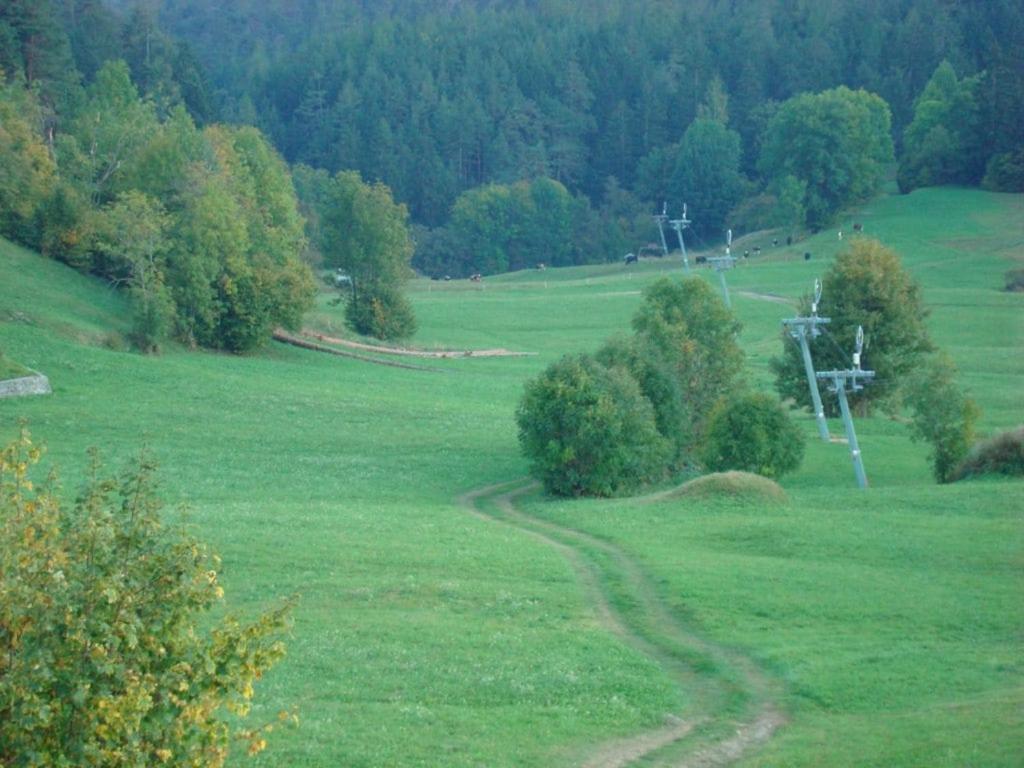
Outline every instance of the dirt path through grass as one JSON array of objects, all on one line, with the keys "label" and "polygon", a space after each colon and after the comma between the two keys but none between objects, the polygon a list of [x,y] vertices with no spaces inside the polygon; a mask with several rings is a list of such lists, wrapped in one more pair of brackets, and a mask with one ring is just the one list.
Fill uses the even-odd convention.
[{"label": "dirt path through grass", "polygon": [[775,294],[745,290],[737,290],[737,295],[743,296],[748,298],[782,304],[791,305],[796,304],[796,300]]},{"label": "dirt path through grass", "polygon": [[521,357],[534,355],[536,353],[524,352],[516,352],[502,348],[455,350],[431,350],[411,349],[368,344],[329,336],[315,331],[303,330],[302,334],[325,343],[356,349],[385,354],[426,358],[491,357]]},{"label": "dirt path through grass", "polygon": [[775,684],[750,659],[733,650],[704,639],[683,624],[661,597],[639,564],[613,544],[585,532],[528,515],[515,505],[516,498],[536,490],[536,483],[520,481],[479,488],[460,497],[457,502],[484,520],[501,523],[531,535],[561,553],[572,565],[601,623],[628,644],[656,662],[673,682],[693,697],[692,712],[672,714],[661,727],[597,746],[582,764],[583,768],[622,768],[642,759],[648,765],[672,766],[676,768],[710,768],[731,764],[766,742],[786,720],[774,700]]}]

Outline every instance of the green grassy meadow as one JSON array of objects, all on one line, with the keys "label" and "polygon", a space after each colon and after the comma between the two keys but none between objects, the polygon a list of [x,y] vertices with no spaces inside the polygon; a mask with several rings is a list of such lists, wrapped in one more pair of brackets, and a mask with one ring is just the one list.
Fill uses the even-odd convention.
[{"label": "green grassy meadow", "polygon": [[[0,439],[9,439],[26,418],[71,497],[87,467],[86,448],[97,445],[115,469],[146,445],[158,459],[164,498],[188,504],[191,523],[223,555],[228,607],[245,615],[292,593],[300,596],[286,659],[260,684],[254,718],[297,706],[300,727],[276,733],[264,755],[237,764],[312,766],[557,766],[583,763],[594,744],[660,725],[668,713],[699,713],[705,688],[732,674],[726,665],[700,668],[691,687],[667,679],[656,661],[605,628],[571,564],[558,551],[521,531],[472,514],[455,500],[470,490],[523,477],[528,467],[518,450],[513,413],[524,382],[566,352],[592,350],[612,333],[625,332],[646,283],[682,269],[675,259],[500,275],[483,283],[414,281],[411,293],[419,321],[416,346],[464,349],[502,347],[531,356],[414,361],[419,370],[395,369],[274,344],[255,356],[234,356],[172,348],[155,358],[123,350],[129,311],[121,296],[94,281],[0,241],[0,345],[6,357],[49,376],[54,395],[0,401]],[[1013,766],[1024,750],[1024,482],[990,479],[937,487],[931,479],[926,446],[910,442],[905,426],[880,415],[856,422],[871,489],[857,492],[846,446],[819,442],[810,416],[800,416],[809,444],[800,472],[784,479],[788,502],[717,499],[558,501],[531,495],[522,506],[529,514],[612,543],[639,563],[674,616],[705,639],[752,660],[771,679],[789,723],[742,766]],[[1024,260],[1024,196],[936,188],[877,200],[849,217],[900,254],[922,285],[934,340],[960,365],[963,383],[983,408],[982,431],[989,434],[1024,422],[1024,295],[1001,292],[1003,272]],[[780,348],[780,322],[844,243],[830,230],[789,247],[771,248],[765,237],[740,240],[733,252],[759,244],[766,250],[728,275],[752,385],[769,388],[768,361]],[[309,322],[324,331],[341,328],[341,309],[323,302]]]}]

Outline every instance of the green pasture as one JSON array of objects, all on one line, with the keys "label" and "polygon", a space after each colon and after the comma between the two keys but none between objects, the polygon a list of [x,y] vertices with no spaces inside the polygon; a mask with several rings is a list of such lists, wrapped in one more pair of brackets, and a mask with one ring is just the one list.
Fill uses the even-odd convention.
[{"label": "green pasture", "polygon": [[[554,269],[468,281],[414,281],[411,293],[419,321],[416,347],[462,349],[505,348],[531,356],[410,361],[423,370],[396,369],[274,344],[256,356],[235,356],[173,348],[154,358],[124,351],[128,309],[119,293],[5,242],[0,244],[0,347],[6,357],[49,376],[54,395],[0,401],[0,438],[8,439],[26,418],[70,497],[84,473],[87,447],[97,445],[116,468],[145,446],[159,459],[164,497],[185,504],[198,532],[222,554],[229,608],[248,614],[286,595],[299,595],[288,656],[258,688],[255,719],[297,706],[300,727],[277,734],[255,764],[301,766],[558,766],[582,763],[593,745],[661,724],[668,713],[697,712],[702,686],[732,672],[714,665],[700,670],[693,688],[673,685],[655,662],[604,628],[570,564],[556,551],[517,529],[475,516],[455,500],[466,491],[525,476],[512,417],[524,381],[566,352],[592,350],[613,333],[626,332],[643,287],[658,276],[682,272],[678,259]],[[717,499],[555,501],[532,495],[524,511],[612,542],[642,566],[675,616],[710,641],[751,659],[773,680],[790,723],[743,765],[1012,766],[1024,752],[1024,484],[994,479],[936,487],[922,445],[910,442],[904,425],[881,415],[856,422],[872,489],[857,493],[846,446],[816,441],[812,419],[799,416],[809,442],[803,468],[783,481],[788,502]],[[1003,272],[1024,259],[1024,197],[938,188],[878,199],[842,223],[846,239],[854,222],[898,251],[922,285],[934,339],[961,366],[962,381],[983,408],[982,429],[987,435],[1024,422],[1024,295],[1001,292]],[[769,236],[739,239],[733,252],[760,244],[764,250],[727,275],[753,387],[769,387],[768,359],[780,349],[780,322],[843,245],[834,230],[774,249]],[[310,317],[311,326],[336,333],[342,312],[324,300]]]}]

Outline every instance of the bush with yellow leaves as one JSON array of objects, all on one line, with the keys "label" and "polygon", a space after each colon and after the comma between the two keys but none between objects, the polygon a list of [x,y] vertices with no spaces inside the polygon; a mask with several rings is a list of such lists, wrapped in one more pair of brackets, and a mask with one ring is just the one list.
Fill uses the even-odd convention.
[{"label": "bush with yellow leaves", "polygon": [[119,479],[104,479],[94,455],[91,479],[73,506],[60,502],[52,478],[36,489],[31,476],[41,453],[24,429],[18,439],[0,451],[0,765],[39,766],[222,766],[233,741],[240,738],[251,753],[261,750],[268,727],[235,726],[248,711],[255,681],[285,653],[281,635],[290,607],[286,604],[247,624],[228,616],[207,632],[202,616],[224,598],[217,576],[218,559],[183,528],[165,525],[160,518],[161,505],[154,492],[153,464],[144,457]]}]

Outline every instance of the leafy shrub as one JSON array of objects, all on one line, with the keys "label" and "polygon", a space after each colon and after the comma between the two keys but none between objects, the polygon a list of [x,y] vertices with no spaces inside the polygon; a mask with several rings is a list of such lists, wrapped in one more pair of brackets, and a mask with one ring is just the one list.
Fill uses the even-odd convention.
[{"label": "leafy shrub", "polygon": [[598,362],[607,367],[618,367],[627,370],[639,385],[642,393],[652,405],[657,429],[674,447],[674,458],[680,458],[684,449],[690,442],[692,435],[692,413],[684,399],[681,384],[672,366],[660,349],[644,336],[623,337],[619,336],[608,340],[598,351],[595,356]]},{"label": "leafy shrub", "polygon": [[132,290],[134,309],[130,339],[134,347],[144,353],[159,353],[161,341],[167,338],[173,323],[174,305],[167,291],[162,287],[148,295],[138,290]]},{"label": "leafy shrub", "polygon": [[958,480],[970,477],[991,474],[997,474],[1013,476],[1024,476],[1024,426],[1000,434],[975,446],[961,464],[952,474],[951,480]]},{"label": "leafy shrub", "polygon": [[232,738],[247,740],[250,753],[263,749],[265,728],[245,729],[239,723],[250,707],[253,683],[285,653],[277,636],[286,623],[287,607],[266,613],[248,625],[228,616],[212,626],[207,614],[223,600],[216,570],[220,561],[183,529],[167,527],[160,519],[160,504],[154,495],[153,466],[145,460],[119,480],[99,478],[95,461],[91,480],[73,506],[62,503],[49,483],[34,490],[30,475],[41,454],[24,431],[20,439],[0,451],[0,765],[180,766],[223,766]]},{"label": "leafy shrub", "polygon": [[123,352],[128,351],[129,347],[129,342],[123,334],[117,331],[108,331],[100,340],[101,346],[112,351]]},{"label": "leafy shrub", "polygon": [[912,408],[911,435],[916,440],[925,440],[932,445],[931,459],[935,478],[942,483],[950,481],[956,468],[966,456],[975,438],[975,426],[980,415],[977,405],[958,388],[954,380],[957,369],[947,357],[936,357],[925,364],[910,378],[905,399]]},{"label": "leafy shrub", "polygon": [[34,225],[35,213],[38,206],[51,195],[56,175],[56,165],[41,135],[43,112],[34,94],[15,85],[6,85],[5,78],[0,80],[0,192],[0,234],[32,247],[38,246],[38,234]]},{"label": "leafy shrub", "polygon": [[715,471],[730,470],[742,470],[773,478],[778,477],[797,468],[802,460],[805,441],[803,435],[777,400],[765,394],[747,394],[731,399],[722,398],[711,412],[704,441],[700,449],[701,457],[708,468]]},{"label": "leafy shrub", "polygon": [[379,284],[369,288],[364,287],[357,296],[350,299],[346,305],[346,319],[353,329],[362,334],[385,340],[393,340],[407,338],[413,335],[416,329],[416,319],[410,303],[397,287],[385,284]]},{"label": "leafy shrub", "polygon": [[982,184],[984,188],[994,191],[1005,192],[1024,192],[1024,147],[1014,152],[1010,152],[994,155],[988,161]]},{"label": "leafy shrub", "polygon": [[1005,274],[1005,290],[1012,292],[1024,291],[1024,268],[1009,269]]},{"label": "leafy shrub", "polygon": [[532,470],[549,492],[560,495],[590,495],[607,496],[627,490],[662,474],[671,450],[669,443],[657,431],[652,405],[644,398],[636,381],[622,368],[605,368],[588,355],[565,356],[550,366],[536,379],[528,383],[516,413],[521,446],[532,463]]}]

